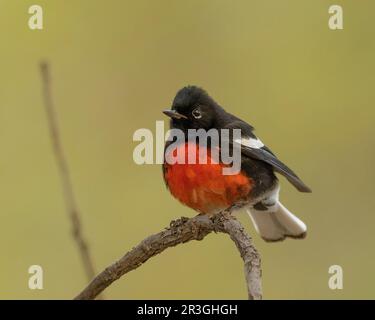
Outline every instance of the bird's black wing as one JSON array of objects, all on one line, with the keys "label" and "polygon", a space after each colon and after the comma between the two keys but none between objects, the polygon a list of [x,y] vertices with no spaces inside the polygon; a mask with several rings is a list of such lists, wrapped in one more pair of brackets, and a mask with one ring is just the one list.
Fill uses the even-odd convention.
[{"label": "bird's black wing", "polygon": [[241,141],[234,141],[234,144],[238,143],[241,147],[241,152],[242,154],[251,158],[263,161],[267,163],[273,167],[275,171],[281,174],[288,179],[289,182],[294,186],[301,192],[311,192],[311,189],[303,183],[301,179],[288,167],[277,158],[268,147],[267,147],[257,138],[253,132],[253,127],[244,122],[240,120],[239,121],[235,121],[226,126],[227,129],[241,129],[241,133],[242,137]]},{"label": "bird's black wing", "polygon": [[311,192],[311,189],[302,182],[302,181],[292,170],[279,160],[272,154],[263,148],[256,149],[254,148],[243,146],[241,149],[243,154],[252,158],[258,159],[263,161],[271,165],[275,170],[277,172],[281,174],[287,178],[289,182],[295,186],[300,192]]}]

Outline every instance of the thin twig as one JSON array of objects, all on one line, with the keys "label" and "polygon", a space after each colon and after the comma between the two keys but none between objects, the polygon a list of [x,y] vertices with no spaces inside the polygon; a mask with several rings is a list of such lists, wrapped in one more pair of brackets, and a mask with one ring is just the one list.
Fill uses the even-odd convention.
[{"label": "thin twig", "polygon": [[72,234],[77,245],[88,281],[91,281],[95,274],[93,263],[86,240],[83,235],[81,219],[73,189],[72,183],[68,166],[61,141],[60,136],[56,112],[53,101],[51,91],[51,79],[48,65],[45,61],[40,64],[40,68],[43,85],[43,93],[45,110],[47,115],[49,130],[61,180],[67,213],[70,219],[72,228]]},{"label": "thin twig", "polygon": [[115,281],[125,274],[139,267],[149,259],[170,247],[193,240],[201,240],[207,235],[212,232],[220,232],[229,234],[231,238],[235,243],[244,261],[245,269],[245,275],[248,292],[248,298],[258,300],[262,298],[261,279],[261,262],[259,254],[253,244],[252,240],[246,233],[238,220],[226,213],[222,213],[211,217],[204,215],[199,215],[190,219],[184,217],[172,222],[168,228],[158,233],[148,237],[117,261],[108,267],[93,279],[89,285],[74,299],[79,300],[89,300],[94,298]]}]

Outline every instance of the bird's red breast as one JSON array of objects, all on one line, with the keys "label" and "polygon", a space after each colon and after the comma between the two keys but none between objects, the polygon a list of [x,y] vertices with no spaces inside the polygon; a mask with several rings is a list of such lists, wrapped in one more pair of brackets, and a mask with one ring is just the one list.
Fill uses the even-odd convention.
[{"label": "bird's red breast", "polygon": [[[164,177],[172,195],[184,204],[202,213],[213,214],[232,206],[248,197],[253,185],[253,181],[242,172],[232,175],[223,175],[222,169],[227,165],[215,162],[210,152],[207,152],[207,163],[200,163],[199,146],[195,144],[186,143],[180,145],[171,151],[174,156],[178,154],[179,148],[185,148],[185,164],[178,163],[174,164],[164,163]],[[192,148],[196,148],[196,164],[188,164],[188,152]]]}]

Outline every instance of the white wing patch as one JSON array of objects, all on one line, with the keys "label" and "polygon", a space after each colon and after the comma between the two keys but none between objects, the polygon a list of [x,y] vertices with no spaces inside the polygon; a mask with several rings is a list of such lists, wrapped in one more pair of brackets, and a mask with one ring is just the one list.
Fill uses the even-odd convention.
[{"label": "white wing patch", "polygon": [[244,146],[256,149],[259,149],[263,147],[264,145],[261,140],[257,139],[259,138],[244,137],[243,138],[234,140],[234,142],[238,143]]}]

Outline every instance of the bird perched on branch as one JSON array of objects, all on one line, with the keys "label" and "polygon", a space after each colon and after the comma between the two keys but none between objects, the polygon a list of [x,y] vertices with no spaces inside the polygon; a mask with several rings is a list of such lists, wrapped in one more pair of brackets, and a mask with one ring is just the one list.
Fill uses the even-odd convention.
[{"label": "bird perched on branch", "polygon": [[[306,225],[279,202],[279,182],[274,172],[282,175],[301,192],[311,192],[310,188],[306,186],[294,172],[284,164],[255,136],[253,127],[247,123],[226,111],[218,104],[201,88],[194,86],[188,86],[181,89],[175,97],[171,109],[162,111],[171,118],[170,123],[171,129],[179,129],[186,135],[181,142],[167,141],[165,148],[163,171],[165,182],[172,195],[184,204],[202,214],[212,215],[225,210],[230,212],[244,207],[247,211],[257,231],[265,241],[280,241],[287,237],[296,238],[304,238],[307,230]],[[217,162],[212,156],[214,145],[210,143],[203,144],[196,140],[192,141],[187,134],[190,129],[202,129],[207,132],[213,129],[220,130],[227,129],[230,133],[230,151],[234,155],[234,148],[240,148],[240,170],[233,174],[223,174],[223,169],[229,165],[222,162],[220,157]],[[189,152],[195,147],[198,161],[192,162],[187,161],[171,163],[167,160],[171,154],[180,151]],[[207,163],[199,163],[201,149],[207,152]],[[241,135],[240,139],[234,139],[234,129],[240,129]],[[218,147],[222,149],[221,140]]]}]

